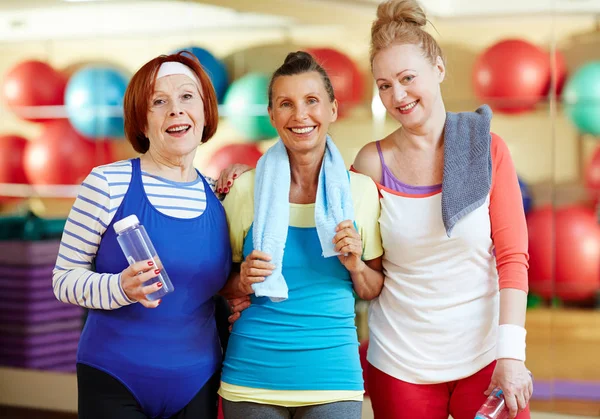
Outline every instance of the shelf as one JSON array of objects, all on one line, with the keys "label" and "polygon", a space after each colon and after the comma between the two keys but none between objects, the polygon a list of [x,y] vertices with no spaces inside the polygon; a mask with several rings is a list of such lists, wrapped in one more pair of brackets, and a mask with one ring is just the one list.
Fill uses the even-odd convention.
[{"label": "shelf", "polygon": [[5,197],[30,198],[32,197],[45,198],[76,198],[77,196],[80,185],[40,185],[18,184],[14,184],[0,183],[0,196]]}]

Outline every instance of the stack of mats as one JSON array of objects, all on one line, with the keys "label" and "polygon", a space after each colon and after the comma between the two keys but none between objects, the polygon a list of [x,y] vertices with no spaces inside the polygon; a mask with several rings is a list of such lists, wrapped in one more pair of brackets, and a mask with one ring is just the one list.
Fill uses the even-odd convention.
[{"label": "stack of mats", "polygon": [[80,307],[60,302],[55,298],[52,287],[52,272],[58,252],[60,239],[65,223],[65,219],[41,219],[29,214],[21,217],[8,217],[0,218],[0,288],[2,292],[0,302],[0,365],[15,367],[70,372],[75,371],[76,350],[83,321],[84,310]]}]

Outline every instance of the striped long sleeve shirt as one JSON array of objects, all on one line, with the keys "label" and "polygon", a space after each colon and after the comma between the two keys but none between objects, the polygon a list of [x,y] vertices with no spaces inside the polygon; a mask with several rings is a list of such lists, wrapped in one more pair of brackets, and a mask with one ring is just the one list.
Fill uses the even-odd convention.
[{"label": "striped long sleeve shirt", "polygon": [[[59,301],[93,309],[116,309],[134,302],[127,297],[121,286],[120,274],[113,274],[94,272],[92,266],[103,235],[110,224],[128,189],[132,176],[132,165],[130,159],[94,168],[81,185],[77,197],[66,222],[52,279],[54,293]],[[206,207],[206,192],[201,178],[186,183],[174,182],[142,171],[142,180],[148,200],[156,209],[166,215],[178,218],[194,218],[202,214]],[[215,183],[214,179],[205,178],[214,190]]]}]

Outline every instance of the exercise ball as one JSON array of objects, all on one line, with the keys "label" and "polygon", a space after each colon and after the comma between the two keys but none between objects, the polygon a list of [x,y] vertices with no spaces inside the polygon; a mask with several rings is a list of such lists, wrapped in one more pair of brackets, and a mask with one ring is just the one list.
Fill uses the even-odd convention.
[{"label": "exercise ball", "polygon": [[567,78],[567,67],[566,62],[564,56],[560,51],[556,50],[554,56],[554,68],[551,67],[550,76],[547,87],[546,92],[549,95],[551,91],[552,77],[556,78],[555,79],[556,95],[557,97],[561,95]]},{"label": "exercise ball", "polygon": [[[553,209],[549,206],[532,210],[527,217],[529,241],[529,283],[531,291],[545,298],[558,297],[565,301],[579,301],[593,297],[600,288],[600,228],[593,210],[582,206],[571,206],[558,209],[553,215]],[[554,257],[554,273],[552,261]],[[554,235],[553,232],[553,217],[554,219]]]},{"label": "exercise ball", "polygon": [[[23,167],[23,158],[26,146],[28,142],[25,138],[17,135],[2,135],[0,138],[0,183],[19,184],[24,184],[29,183]],[[0,204],[18,201],[18,198],[4,197],[0,195]]]},{"label": "exercise ball", "polygon": [[108,142],[102,141],[95,142],[82,136],[72,127],[68,121],[63,119],[47,123],[38,138],[28,143],[25,151],[24,160],[25,172],[30,183],[39,185],[62,184],[80,184],[89,173],[93,167],[111,162],[112,158]]},{"label": "exercise ball", "polygon": [[110,66],[105,65],[101,66],[96,65],[83,68],[73,74],[68,82],[65,94],[65,103],[69,119],[74,128],[82,135],[94,139],[124,137],[124,123],[122,111],[124,94],[128,83],[128,78],[122,71]]},{"label": "exercise ball", "polygon": [[542,49],[526,41],[514,39],[499,42],[490,47],[481,54],[476,61],[473,72],[473,84],[476,95],[479,99],[488,103],[497,111],[508,113],[517,113],[533,109],[536,104],[546,96],[550,78],[550,62],[549,55]]},{"label": "exercise ball", "polygon": [[175,52],[187,51],[193,54],[201,64],[209,76],[216,92],[219,103],[221,104],[229,84],[229,76],[225,64],[220,60],[215,57],[207,49],[191,46],[189,47],[181,49]]},{"label": "exercise ball", "polygon": [[361,102],[365,88],[362,74],[355,62],[346,55],[337,50],[329,48],[309,48],[307,50],[325,70],[329,76],[334,89],[335,95],[339,105],[339,114],[342,117],[353,107]]},{"label": "exercise ball", "polygon": [[221,171],[229,166],[237,163],[255,167],[258,161],[263,154],[254,143],[242,143],[240,144],[229,144],[219,149],[212,155],[208,164],[204,172],[215,179],[219,177]]},{"label": "exercise ball", "polygon": [[533,204],[528,185],[519,177],[518,180],[522,197],[523,206],[524,208],[524,212],[527,214],[530,210]]},{"label": "exercise ball", "polygon": [[61,72],[57,71],[47,63],[40,61],[32,60],[30,61],[25,61],[13,67],[7,72],[2,83],[2,98],[7,105],[16,115],[22,119],[34,122],[43,122],[51,119],[41,115],[39,116],[35,114],[35,109],[23,109],[20,107],[49,106],[59,106],[64,104],[64,98],[65,86],[67,82],[66,78]]},{"label": "exercise ball", "polygon": [[267,111],[268,103],[268,92],[269,78],[267,75],[259,73],[250,73],[233,82],[225,95],[224,102],[228,122],[242,135],[249,140],[256,141],[272,138],[277,136],[277,132],[271,124]]},{"label": "exercise ball", "polygon": [[65,66],[60,69],[61,73],[67,77],[67,81],[76,73],[83,69],[83,68],[95,66],[104,66],[106,62],[99,60],[89,60],[85,59],[87,60],[83,60],[72,62]]},{"label": "exercise ball", "polygon": [[587,164],[585,168],[585,176],[584,174],[585,186],[589,195],[593,200],[597,200],[600,196],[600,147],[597,147],[594,152],[591,159]]},{"label": "exercise ball", "polygon": [[565,111],[567,116],[571,120],[581,133],[596,135],[600,135],[600,61],[594,61],[585,65],[576,71],[567,82],[563,94],[563,101],[565,105]]}]

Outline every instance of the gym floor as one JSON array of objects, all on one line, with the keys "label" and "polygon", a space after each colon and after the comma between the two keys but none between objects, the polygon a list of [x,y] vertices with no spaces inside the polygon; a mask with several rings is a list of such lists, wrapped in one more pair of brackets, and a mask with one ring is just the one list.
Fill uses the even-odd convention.
[{"label": "gym floor", "polygon": [[[76,419],[77,415],[73,413],[68,413],[52,412],[40,410],[25,409],[5,406],[0,406],[0,417],[4,419]],[[596,418],[600,417],[600,408],[599,408],[596,416],[581,416],[534,412],[532,414],[532,419],[577,419]],[[363,409],[363,419],[372,419],[373,417],[368,400],[366,400]]]}]

